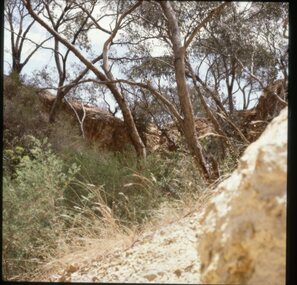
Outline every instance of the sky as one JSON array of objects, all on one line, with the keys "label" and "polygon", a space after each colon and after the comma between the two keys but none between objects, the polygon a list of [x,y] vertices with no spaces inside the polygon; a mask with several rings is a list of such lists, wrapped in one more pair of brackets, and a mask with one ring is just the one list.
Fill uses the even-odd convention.
[{"label": "sky", "polygon": [[[35,71],[40,69],[44,66],[50,66],[55,67],[54,62],[53,52],[49,50],[43,49],[39,49],[32,57],[29,62],[24,68],[22,74],[26,75],[30,77]],[[4,34],[4,73],[8,74],[10,69],[11,63],[10,38],[10,32],[5,29]],[[89,32],[89,36],[93,49],[101,53],[103,44],[107,37],[105,33],[94,30]],[[29,32],[28,37],[35,42],[39,43],[50,35],[43,27],[36,23]],[[150,53],[154,56],[162,55],[166,49],[156,45],[154,45]],[[24,59],[35,47],[35,45],[27,41],[24,47]],[[100,24],[107,29],[109,29],[109,25],[112,25],[109,18],[104,18]],[[250,5],[250,2],[238,2],[240,11],[241,10]],[[107,96],[107,101],[114,107],[114,100],[111,96]],[[53,40],[46,42],[45,46],[49,47],[53,47]],[[121,77],[117,69],[114,68],[113,71],[115,77]],[[242,103],[241,97],[237,101],[237,108],[241,108]],[[72,55],[72,62],[77,62],[78,60]],[[258,93],[253,95],[257,97]]]},{"label": "sky", "polygon": [[[56,69],[54,57],[54,54],[52,50],[40,48],[30,59],[28,63],[25,66],[22,71],[22,75],[26,77],[33,76],[34,72],[40,70],[46,66],[54,70]],[[11,52],[10,33],[7,23],[5,23],[4,36],[4,74],[8,74],[11,68]],[[37,23],[35,23],[30,30],[27,37],[31,40],[37,43],[40,43],[51,35],[46,30],[42,26]],[[91,30],[89,33],[89,38],[91,42],[92,49],[101,51],[105,40],[107,39],[107,35],[103,32]],[[35,49],[35,45],[29,41],[26,41],[24,45],[22,58],[23,60]],[[104,28],[109,29],[110,24],[112,28],[111,20],[105,17],[100,23]],[[72,63],[76,63],[80,62],[71,52],[69,56],[68,66],[71,66]],[[55,42],[51,39],[42,46],[52,48]],[[106,100],[113,106],[115,105],[114,100],[111,96],[106,96]],[[55,94],[55,90],[48,90],[50,93]],[[63,49],[63,45],[61,43],[60,47]],[[98,103],[102,102],[101,98]],[[101,9],[98,6],[97,9]]]},{"label": "sky", "polygon": [[[55,64],[53,51],[41,48],[33,55],[23,69],[21,74],[27,77],[33,76],[34,72],[41,69],[46,66],[55,69]],[[108,37],[106,33],[96,30],[92,30],[88,33],[92,48],[95,52],[96,57],[102,52],[104,43]],[[11,68],[11,53],[10,32],[7,23],[5,23],[4,36],[4,74],[8,75]],[[37,23],[35,23],[28,34],[28,38],[34,42],[40,43],[51,35],[42,27]],[[22,59],[24,59],[35,49],[35,45],[29,41],[26,41],[23,49]],[[104,28],[108,30],[114,26],[114,23],[110,20],[112,19],[107,17],[100,20],[100,25]],[[106,94],[105,98],[114,111],[116,104],[112,94]],[[164,49],[155,45],[151,52],[152,56],[157,56],[164,51]],[[71,53],[70,53],[68,65],[79,62],[79,60]],[[113,68],[112,72],[116,78],[121,78],[118,68]],[[54,42],[53,40],[49,40],[42,46],[52,48]],[[99,95],[97,104],[104,104],[103,100]],[[120,53],[126,50],[118,46],[117,52]],[[55,90],[47,90],[53,94],[55,94]],[[99,11],[100,7],[98,6],[93,13],[96,13],[96,9]]]}]

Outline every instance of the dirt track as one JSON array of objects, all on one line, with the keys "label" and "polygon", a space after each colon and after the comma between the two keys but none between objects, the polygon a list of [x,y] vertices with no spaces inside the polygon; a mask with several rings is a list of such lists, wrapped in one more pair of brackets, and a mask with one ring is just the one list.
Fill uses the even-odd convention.
[{"label": "dirt track", "polygon": [[82,266],[71,266],[60,275],[53,276],[52,281],[83,282],[133,282],[180,283],[200,283],[199,268],[199,259],[197,255],[197,247],[198,227],[199,213],[194,213],[175,222],[165,226],[153,232],[148,232],[139,237],[135,243],[129,249],[123,250],[117,250],[108,256],[103,258],[99,258],[90,264]]}]

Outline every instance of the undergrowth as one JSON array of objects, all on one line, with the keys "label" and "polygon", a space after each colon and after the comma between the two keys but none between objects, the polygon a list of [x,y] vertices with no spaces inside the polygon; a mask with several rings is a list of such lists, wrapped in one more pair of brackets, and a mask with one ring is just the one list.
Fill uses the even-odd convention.
[{"label": "undergrowth", "polygon": [[[29,94],[33,89],[22,87],[17,81],[10,83],[11,90],[6,86],[6,93],[4,115],[3,199],[3,226],[2,269],[4,280],[30,280],[32,274],[57,257],[79,248],[86,248],[88,241],[109,240],[113,237],[130,235],[145,227],[151,220],[156,218],[165,205],[178,205],[188,206],[196,199],[205,195],[206,189],[190,157],[182,152],[171,152],[165,156],[155,153],[148,155],[146,162],[139,164],[132,149],[117,153],[104,151],[92,148],[76,135],[78,131],[61,119],[56,124],[49,126],[43,114],[38,111],[40,107],[36,96],[32,99]],[[235,164],[235,158],[228,158],[221,164],[223,172],[227,173]]]},{"label": "undergrowth", "polygon": [[4,276],[8,277],[26,272],[33,269],[40,263],[52,254],[56,246],[56,239],[60,232],[63,226],[60,215],[62,210],[63,191],[74,177],[74,174],[80,169],[75,165],[70,166],[66,172],[62,171],[63,163],[48,147],[46,140],[41,142],[33,137],[31,137],[33,145],[30,151],[30,155],[24,155],[18,151],[18,148],[8,151],[19,160],[12,174],[6,171],[6,166],[9,165],[9,161],[4,161],[3,194],[3,238],[2,263]]},{"label": "undergrowth", "polygon": [[121,233],[126,233],[148,222],[157,209],[164,203],[168,203],[183,199],[184,194],[197,193],[199,180],[190,160],[180,155],[174,154],[166,159],[153,155],[149,155],[145,165],[139,166],[132,152],[116,153],[116,154],[89,149],[88,151],[79,152],[68,148],[61,153],[55,153],[52,147],[46,140],[41,141],[32,136],[25,137],[27,149],[19,146],[4,150],[3,210],[3,263],[2,267],[5,279],[20,278],[33,271],[68,247],[78,246],[84,246],[84,242],[87,238],[98,239]]}]

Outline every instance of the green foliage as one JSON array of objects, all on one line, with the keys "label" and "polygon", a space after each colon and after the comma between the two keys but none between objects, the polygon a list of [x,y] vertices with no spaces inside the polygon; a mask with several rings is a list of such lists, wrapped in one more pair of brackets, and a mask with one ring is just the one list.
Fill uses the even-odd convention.
[{"label": "green foliage", "polygon": [[170,152],[166,157],[162,156],[161,157],[153,156],[149,157],[150,162],[151,166],[151,176],[157,188],[164,194],[168,197],[171,197],[175,199],[182,199],[185,194],[198,193],[203,187],[203,181],[198,173],[197,169],[194,164],[191,157],[186,154],[179,152]]},{"label": "green foliage", "polygon": [[47,134],[49,129],[46,116],[42,114],[42,105],[38,98],[36,89],[22,85],[20,81],[13,77],[9,77],[4,82],[4,93],[5,97],[4,104],[4,126],[5,130],[4,135],[4,142],[5,146],[14,146],[21,143],[20,142],[25,135],[33,135],[36,137],[43,137]]},{"label": "green foliage", "polygon": [[220,172],[221,176],[230,174],[231,173],[234,171],[238,164],[238,160],[242,154],[245,148],[241,145],[236,145],[237,148],[236,149],[235,153],[228,153],[222,161],[220,162],[219,167]]},{"label": "green foliage", "polygon": [[[16,156],[18,161],[13,179],[4,172],[3,187],[3,265],[4,275],[7,277],[32,270],[36,265],[46,259],[56,247],[59,230],[63,225],[59,220],[59,216],[62,208],[58,206],[62,199],[64,190],[73,178],[79,169],[74,163],[65,173],[63,170],[63,161],[53,154],[46,141],[41,142],[33,137],[31,137],[33,145],[31,152],[31,158],[29,155],[19,156],[17,154],[23,154],[22,148],[17,148],[10,152],[13,160]],[[5,164],[10,162],[3,161]]]},{"label": "green foliage", "polygon": [[201,144],[206,153],[212,155],[216,160],[216,161],[220,162],[224,159],[226,151],[221,138],[219,137],[214,136],[210,135],[205,137],[201,140]]},{"label": "green foliage", "polygon": [[71,151],[65,154],[65,159],[70,164],[74,162],[82,166],[80,172],[76,175],[77,181],[73,181],[69,186],[65,192],[65,197],[71,207],[76,206],[81,206],[82,197],[90,194],[84,185],[93,185],[101,189],[104,202],[110,208],[117,219],[124,223],[137,222],[142,222],[149,214],[149,210],[159,204],[160,193],[158,193],[158,189],[154,189],[147,178],[149,170],[146,168],[139,170],[137,164],[137,160],[133,152],[129,151],[122,153],[116,153],[98,152],[94,150],[89,150],[78,154]]},{"label": "green foliage", "polygon": [[145,164],[138,165],[134,152],[128,150],[122,153],[117,153],[99,152],[95,150],[84,150],[81,154],[69,149],[63,156],[65,161],[70,164],[75,163],[81,166],[81,170],[76,176],[76,180],[71,182],[65,192],[65,199],[69,209],[86,206],[83,197],[88,197],[90,187],[85,185],[93,185],[100,193],[104,202],[117,220],[126,225],[136,224],[140,224],[148,220],[154,209],[158,208],[163,201],[168,200],[181,199],[184,194],[199,191],[199,184],[202,188],[202,180],[197,174],[197,170],[190,159],[186,155],[178,153],[171,153],[165,157],[154,154],[149,155]]},{"label": "green foliage", "polygon": [[41,264],[56,254],[61,242],[70,244],[80,237],[87,237],[97,238],[103,235],[107,227],[112,227],[115,232],[126,226],[131,227],[145,223],[163,203],[182,199],[183,195],[191,193],[196,194],[203,187],[202,182],[191,160],[186,155],[179,153],[170,153],[165,156],[155,155],[149,155],[146,163],[138,164],[134,152],[128,150],[122,153],[110,153],[89,149],[85,149],[81,152],[71,148],[60,150],[59,157],[53,153],[46,139],[40,141],[32,137],[27,137],[30,147],[28,151],[19,146],[6,151],[5,169],[12,164],[14,168],[14,176],[7,171],[4,172],[3,207],[3,269],[6,278],[33,271]]},{"label": "green foliage", "polygon": [[153,57],[143,61],[141,64],[133,66],[130,71],[132,73],[130,74],[133,78],[137,78],[141,76],[142,76],[146,78],[159,78],[163,76],[172,76],[174,75],[174,71],[172,67],[173,63],[173,59],[171,57],[167,56],[161,56],[159,57]]},{"label": "green foliage", "polygon": [[[23,80],[17,73],[13,73],[5,79],[4,94],[4,130],[3,229],[3,271],[6,278],[34,270],[38,264],[55,255],[60,242],[71,243],[71,238],[90,236],[97,238],[102,236],[106,227],[134,226],[145,223],[164,202],[182,201],[186,195],[197,195],[206,188],[191,158],[181,151],[168,153],[164,150],[148,155],[146,162],[138,162],[133,151],[128,149],[121,153],[109,153],[92,149],[78,136],[79,132],[77,121],[69,120],[68,115],[59,114],[55,124],[48,125],[48,107],[41,103],[36,88],[21,84]],[[281,26],[287,15],[287,4],[264,3],[252,3],[251,8],[239,11],[237,3],[231,3],[230,7],[204,25],[204,33],[197,33],[187,51],[187,60],[197,76],[201,77],[199,87],[204,82],[207,87],[202,94],[213,111],[218,110],[215,101],[207,90],[211,89],[228,111],[228,97],[235,102],[239,95],[248,96],[262,87],[247,71],[252,71],[265,85],[276,79],[282,69],[287,70],[282,52],[286,50],[287,40],[283,38]],[[177,94],[174,62],[168,38],[166,19],[158,2],[144,1],[122,24],[117,36],[117,41],[111,44],[112,61],[122,72],[126,79],[147,82],[158,87],[158,91],[180,112],[180,104]],[[166,107],[149,92],[123,84],[119,86],[129,104],[134,121],[143,141],[152,122],[165,129],[172,120],[172,115]],[[188,39],[191,33],[218,3],[188,1],[184,2],[172,2],[182,37]],[[200,140],[206,154],[212,155],[219,164],[221,174],[225,175],[234,169],[243,147],[234,139],[235,154],[226,156],[219,137],[208,136]],[[78,13],[70,0],[67,4],[60,29],[63,36],[70,41],[79,26],[88,19],[83,12]],[[196,89],[189,78],[187,82],[195,115],[206,117]],[[98,10],[103,16],[111,11],[123,13],[132,2],[105,1],[107,5]],[[36,86],[54,85],[54,77],[47,67],[34,75]],[[81,51],[90,51],[91,46],[84,28],[76,37],[75,44]],[[75,64],[67,70],[66,81],[71,82],[70,77],[80,71],[80,64]],[[97,94],[89,87],[82,85],[71,90],[76,96],[79,92]],[[50,4],[48,11],[55,11],[64,8],[55,1]],[[86,11],[93,11],[93,1],[85,1]],[[118,53],[116,48],[124,45],[126,53]],[[232,88],[226,93],[226,82],[232,82]],[[158,56],[151,56],[159,45]],[[231,142],[236,135],[228,131]],[[226,123],[219,120],[221,126]],[[244,69],[237,60],[242,62]],[[91,27],[86,23],[85,28]]]},{"label": "green foliage", "polygon": [[4,162],[3,169],[4,173],[5,173],[12,178],[15,172],[16,166],[20,163],[21,159],[25,153],[25,149],[24,148],[20,146],[16,146],[15,149],[8,149],[4,150],[3,157]]},{"label": "green foliage", "polygon": [[237,166],[237,164],[238,162],[236,157],[230,155],[229,157],[228,155],[220,165],[220,172],[221,176],[230,174],[233,170],[234,171]]}]

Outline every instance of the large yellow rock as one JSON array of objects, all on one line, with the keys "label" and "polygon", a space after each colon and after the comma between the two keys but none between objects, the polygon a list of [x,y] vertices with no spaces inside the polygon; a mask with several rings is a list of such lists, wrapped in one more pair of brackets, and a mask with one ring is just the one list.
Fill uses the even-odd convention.
[{"label": "large yellow rock", "polygon": [[198,242],[198,254],[201,260],[202,283],[212,283],[229,284],[233,283],[246,284],[262,284],[279,285],[285,283],[285,256],[286,234],[286,191],[287,169],[287,107],[268,126],[259,139],[248,147],[240,161],[237,170],[217,188],[216,193],[205,210],[200,221],[202,228]]}]

